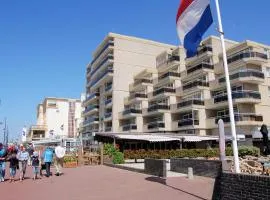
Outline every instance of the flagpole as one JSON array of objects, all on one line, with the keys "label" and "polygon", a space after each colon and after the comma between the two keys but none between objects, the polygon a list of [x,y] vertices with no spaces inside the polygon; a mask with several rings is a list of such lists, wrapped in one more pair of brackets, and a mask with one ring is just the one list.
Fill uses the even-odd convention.
[{"label": "flagpole", "polygon": [[218,22],[218,31],[220,34],[221,46],[222,44],[223,58],[224,68],[226,81],[227,91],[228,102],[229,106],[229,110],[231,126],[232,140],[233,145],[234,163],[235,172],[238,173],[240,173],[239,159],[238,154],[238,150],[236,133],[235,122],[233,106],[232,98],[230,81],[229,74],[227,59],[226,49],[225,47],[224,34],[221,19],[220,9],[219,2],[218,0],[215,0],[217,12]]}]

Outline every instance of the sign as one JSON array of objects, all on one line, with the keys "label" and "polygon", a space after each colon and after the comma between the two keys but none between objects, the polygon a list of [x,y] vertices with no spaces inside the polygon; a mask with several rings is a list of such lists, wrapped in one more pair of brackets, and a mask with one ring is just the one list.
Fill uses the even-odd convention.
[{"label": "sign", "polygon": [[22,142],[26,142],[27,130],[25,126],[22,130],[21,137]]}]

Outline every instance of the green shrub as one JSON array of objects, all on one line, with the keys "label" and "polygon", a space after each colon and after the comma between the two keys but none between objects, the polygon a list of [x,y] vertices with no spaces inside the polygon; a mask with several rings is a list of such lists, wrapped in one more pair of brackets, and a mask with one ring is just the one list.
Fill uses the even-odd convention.
[{"label": "green shrub", "polygon": [[118,151],[114,153],[113,158],[113,164],[123,164],[124,162],[124,154],[121,152]]},{"label": "green shrub", "polygon": [[[215,148],[213,149],[197,149],[167,150],[148,150],[150,151],[142,150],[128,150],[124,151],[124,155],[125,159],[142,159],[146,158],[163,159],[168,159],[177,157],[178,158],[185,158],[183,157],[192,158],[203,157],[207,158],[212,157],[219,157],[219,149]],[[240,146],[239,149],[239,156],[241,157],[249,155],[252,156],[259,156],[260,151],[259,148],[246,146]],[[227,147],[226,150],[226,155],[229,156],[233,156],[233,151],[231,147]]]},{"label": "green shrub", "polygon": [[104,144],[104,154],[109,156],[112,157],[113,155],[116,151],[116,150],[113,144]]}]

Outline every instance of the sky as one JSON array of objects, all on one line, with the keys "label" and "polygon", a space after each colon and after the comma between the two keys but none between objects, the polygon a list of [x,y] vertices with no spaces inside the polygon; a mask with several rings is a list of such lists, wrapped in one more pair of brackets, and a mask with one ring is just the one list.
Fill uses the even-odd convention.
[{"label": "sky", "polygon": [[[23,126],[29,126],[36,123],[36,107],[46,97],[56,97],[79,98],[81,93],[85,91],[86,66],[91,60],[91,54],[109,32],[113,32],[176,45],[180,45],[176,32],[175,19],[180,0],[116,0],[112,1],[106,0],[25,0],[0,0],[0,122],[7,118],[11,138],[19,137]],[[261,0],[259,4],[251,0],[220,0],[220,4],[225,35],[226,38],[237,41],[252,40],[270,45],[270,28],[269,23],[270,15],[269,10],[270,0]],[[217,22],[214,0],[211,0],[211,6],[214,19],[214,24],[205,35],[216,34]],[[0,125],[0,142],[3,137],[3,125]]]}]

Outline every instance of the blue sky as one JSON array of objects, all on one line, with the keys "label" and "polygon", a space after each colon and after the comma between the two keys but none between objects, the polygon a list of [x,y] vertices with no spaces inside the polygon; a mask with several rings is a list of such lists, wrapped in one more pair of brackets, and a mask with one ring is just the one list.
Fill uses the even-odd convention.
[{"label": "blue sky", "polygon": [[[16,0],[8,1],[0,0],[0,97],[1,101],[0,110],[0,121],[7,117],[11,135],[15,137],[19,135],[23,126],[36,123],[36,106],[47,96],[79,98],[81,92],[84,92],[86,64],[91,60],[91,53],[108,32],[113,32],[130,35],[172,44],[179,44],[176,33],[175,22],[175,17],[180,0],[138,0],[134,1],[120,0],[111,1],[107,0],[48,0],[44,1],[28,0]],[[250,0],[220,0],[221,9],[226,37],[233,40],[241,41],[246,39],[255,40],[266,44],[270,44],[269,8],[270,0],[262,0],[257,4]],[[215,25],[213,25],[206,35],[215,34]],[[212,11],[216,21],[214,4],[212,0]],[[0,142],[2,139],[2,130],[0,126]]]}]

